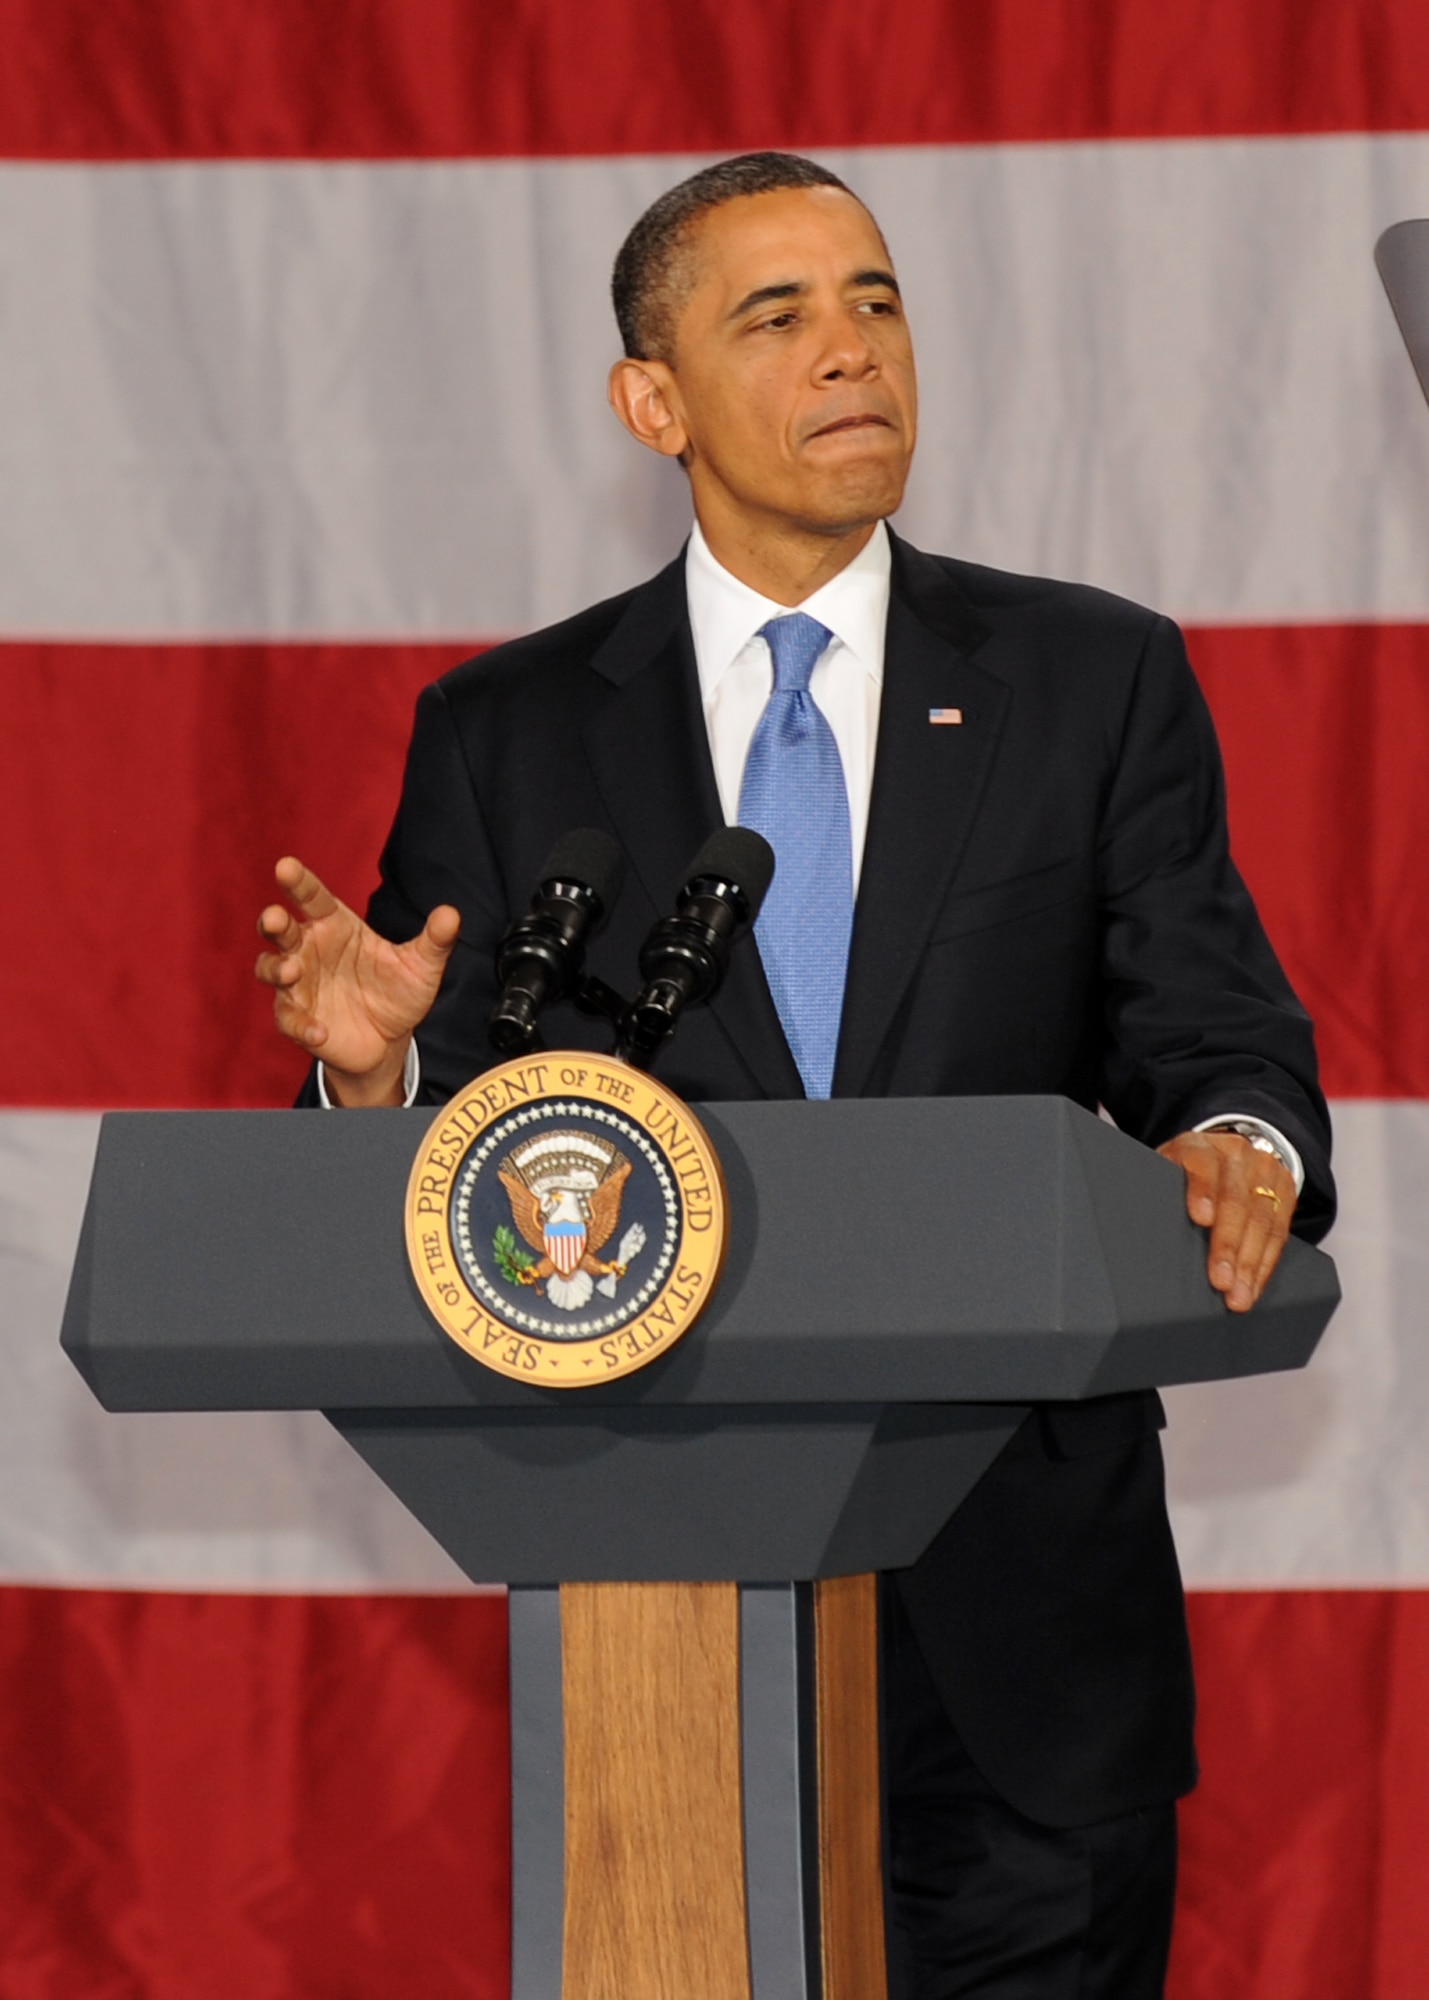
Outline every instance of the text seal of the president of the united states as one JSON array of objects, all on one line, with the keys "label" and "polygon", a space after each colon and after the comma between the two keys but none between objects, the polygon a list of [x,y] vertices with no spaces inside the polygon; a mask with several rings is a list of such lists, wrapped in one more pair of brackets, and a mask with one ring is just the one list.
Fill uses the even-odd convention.
[{"label": "text seal of the president of the united states", "polygon": [[443,1109],[429,1130],[410,1174],[406,1204],[407,1249],[419,1291],[441,1326],[474,1358],[506,1375],[538,1385],[566,1387],[611,1380],[646,1365],[684,1333],[707,1301],[719,1276],[726,1235],[726,1199],[717,1154],[687,1105],[644,1073],[612,1058],[560,1051],[511,1060],[477,1077]]}]

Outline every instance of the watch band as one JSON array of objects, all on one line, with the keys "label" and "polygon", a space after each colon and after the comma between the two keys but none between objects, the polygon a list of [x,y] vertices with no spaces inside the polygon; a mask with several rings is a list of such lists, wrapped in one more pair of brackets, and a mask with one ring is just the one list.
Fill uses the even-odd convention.
[{"label": "watch band", "polygon": [[1294,1167],[1283,1151],[1264,1131],[1260,1126],[1244,1121],[1231,1119],[1216,1122],[1199,1129],[1208,1132],[1229,1133],[1245,1139],[1253,1148],[1274,1158],[1294,1177]]}]

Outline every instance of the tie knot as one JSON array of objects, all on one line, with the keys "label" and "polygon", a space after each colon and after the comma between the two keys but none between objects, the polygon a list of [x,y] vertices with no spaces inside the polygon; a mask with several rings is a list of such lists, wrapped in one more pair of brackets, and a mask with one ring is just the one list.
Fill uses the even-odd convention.
[{"label": "tie knot", "polygon": [[796,612],[767,621],[760,632],[769,645],[774,665],[774,691],[779,694],[807,692],[814,666],[833,636],[829,629],[805,613]]}]

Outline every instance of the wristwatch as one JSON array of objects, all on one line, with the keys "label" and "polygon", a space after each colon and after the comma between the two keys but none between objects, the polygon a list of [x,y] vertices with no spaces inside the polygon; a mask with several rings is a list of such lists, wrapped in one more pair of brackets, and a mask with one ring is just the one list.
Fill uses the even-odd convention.
[{"label": "wristwatch", "polygon": [[1294,1179],[1294,1167],[1280,1146],[1269,1137],[1259,1125],[1245,1121],[1231,1119],[1217,1122],[1199,1129],[1211,1133],[1229,1133],[1243,1138],[1256,1150],[1276,1159]]}]

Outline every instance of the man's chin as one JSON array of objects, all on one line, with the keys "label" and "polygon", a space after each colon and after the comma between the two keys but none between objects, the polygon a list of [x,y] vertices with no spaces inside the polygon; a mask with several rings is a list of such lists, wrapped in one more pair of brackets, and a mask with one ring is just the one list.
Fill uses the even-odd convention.
[{"label": "man's chin", "polygon": [[890,477],[886,463],[883,467],[842,468],[842,477],[820,483],[816,491],[809,494],[805,520],[811,531],[837,537],[871,525],[895,512],[902,501],[905,477],[902,467],[897,477]]}]

